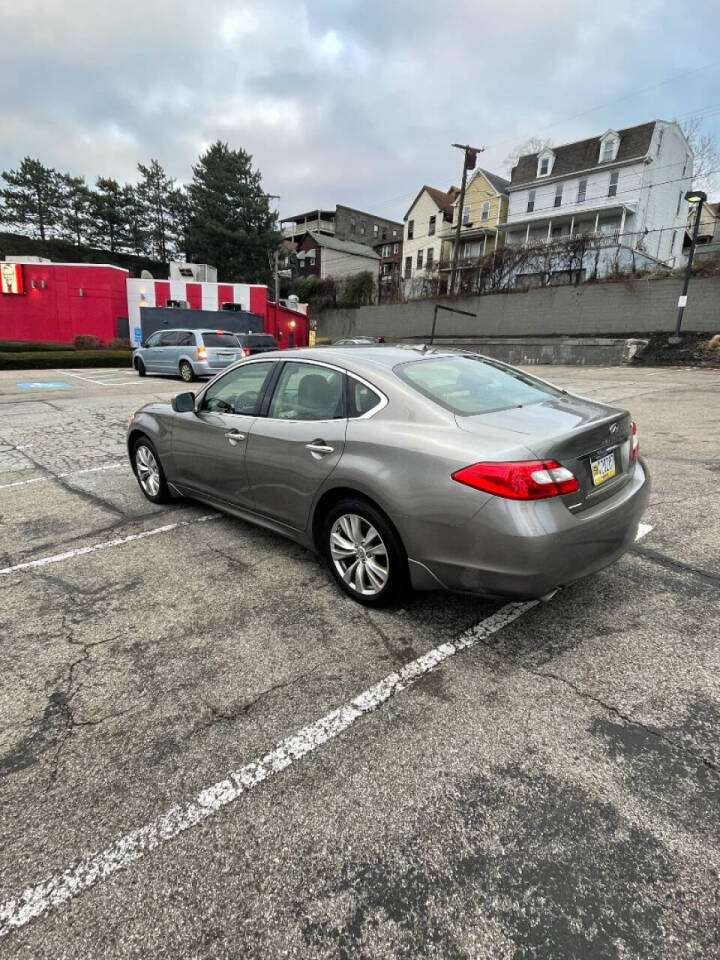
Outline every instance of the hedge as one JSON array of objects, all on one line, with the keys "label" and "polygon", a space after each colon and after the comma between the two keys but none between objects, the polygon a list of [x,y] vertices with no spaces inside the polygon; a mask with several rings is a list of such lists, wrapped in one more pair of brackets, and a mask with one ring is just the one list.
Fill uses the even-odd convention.
[{"label": "hedge", "polygon": [[36,351],[20,352],[16,353],[0,351],[0,369],[10,370],[88,367],[126,367],[130,370],[132,363],[132,352],[125,350],[106,350],[79,350]]},{"label": "hedge", "polygon": [[73,343],[59,343],[36,341],[26,341],[0,340],[0,353],[13,352],[11,353],[38,351],[71,351],[75,349]]}]

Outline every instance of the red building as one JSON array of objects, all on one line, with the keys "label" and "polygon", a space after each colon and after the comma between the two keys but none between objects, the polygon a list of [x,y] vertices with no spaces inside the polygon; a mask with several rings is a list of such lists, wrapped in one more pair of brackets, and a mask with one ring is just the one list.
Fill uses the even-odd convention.
[{"label": "red building", "polygon": [[3,262],[2,267],[2,292],[0,296],[0,340],[35,340],[70,343],[76,335],[93,334],[105,341],[118,335],[118,319],[128,317],[126,283],[129,275],[127,270],[109,265],[46,263],[40,262]]}]

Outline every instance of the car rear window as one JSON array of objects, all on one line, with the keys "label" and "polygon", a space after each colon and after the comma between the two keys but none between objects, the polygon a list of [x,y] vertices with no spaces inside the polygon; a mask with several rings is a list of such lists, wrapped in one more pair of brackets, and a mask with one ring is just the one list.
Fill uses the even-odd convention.
[{"label": "car rear window", "polygon": [[561,396],[562,392],[522,372],[496,364],[479,357],[458,356],[428,359],[407,363],[395,368],[397,375],[419,392],[454,413],[461,416],[474,415],[541,402],[551,397]]},{"label": "car rear window", "polygon": [[268,334],[250,334],[243,338],[248,346],[276,346],[277,342],[273,336]]},{"label": "car rear window", "polygon": [[235,336],[230,333],[212,333],[206,332],[202,334],[203,343],[207,347],[214,347],[237,348],[238,342]]}]

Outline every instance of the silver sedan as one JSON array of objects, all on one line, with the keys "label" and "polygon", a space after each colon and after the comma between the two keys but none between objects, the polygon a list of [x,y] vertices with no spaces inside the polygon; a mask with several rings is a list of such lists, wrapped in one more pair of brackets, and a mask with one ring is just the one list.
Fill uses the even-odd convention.
[{"label": "silver sedan", "polygon": [[177,394],[171,404],[154,402],[142,407],[130,421],[127,442],[132,467],[145,496],[156,503],[184,495],[278,532],[322,554],[340,588],[362,604],[381,605],[399,597],[407,589],[441,589],[515,598],[537,597],[601,569],[621,556],[632,545],[649,493],[648,470],[638,455],[638,431],[628,412],[570,394],[508,365],[477,355],[430,347],[315,348],[265,355],[234,364],[196,393]]}]

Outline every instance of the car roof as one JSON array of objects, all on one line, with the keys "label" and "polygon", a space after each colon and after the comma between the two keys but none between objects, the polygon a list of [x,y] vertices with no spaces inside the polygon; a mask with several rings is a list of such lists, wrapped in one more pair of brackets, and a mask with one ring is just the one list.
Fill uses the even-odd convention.
[{"label": "car roof", "polygon": [[345,348],[341,345],[295,348],[292,352],[292,359],[310,359],[336,364],[340,361],[349,369],[364,369],[371,370],[380,367],[391,369],[399,364],[425,359],[453,356],[457,357],[459,352],[440,347],[435,347],[424,344],[387,345],[383,344],[363,344]]}]

